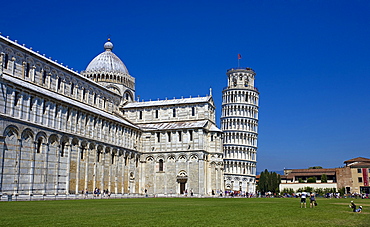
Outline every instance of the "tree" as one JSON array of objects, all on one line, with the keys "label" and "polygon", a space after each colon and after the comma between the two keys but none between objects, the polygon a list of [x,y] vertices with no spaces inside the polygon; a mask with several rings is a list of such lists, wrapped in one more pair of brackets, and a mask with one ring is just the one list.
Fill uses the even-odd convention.
[{"label": "tree", "polygon": [[314,167],[310,167],[307,169],[324,169],[320,166],[315,166]]},{"label": "tree", "polygon": [[260,175],[258,186],[258,190],[262,193],[269,192],[275,193],[279,192],[279,187],[281,180],[280,175],[275,172],[269,172],[266,168]]},{"label": "tree", "polygon": [[268,191],[268,170],[266,169],[262,172],[261,172],[258,184],[258,190],[262,193],[264,193]]},{"label": "tree", "polygon": [[326,174],[322,174],[321,179],[321,183],[327,183],[327,175]]}]

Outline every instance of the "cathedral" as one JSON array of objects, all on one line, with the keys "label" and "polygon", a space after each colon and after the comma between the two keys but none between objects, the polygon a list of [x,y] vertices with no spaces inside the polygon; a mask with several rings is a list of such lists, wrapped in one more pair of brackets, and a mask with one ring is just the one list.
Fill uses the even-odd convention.
[{"label": "cathedral", "polygon": [[79,73],[27,47],[0,35],[0,194],[37,195],[62,195],[77,194],[84,190],[92,191],[96,188],[107,190],[114,194],[152,194],[161,196],[191,193],[196,196],[207,196],[227,190],[242,193],[255,193],[255,188],[259,92],[254,86],[255,72],[249,68],[235,68],[227,71],[228,85],[223,91],[221,130],[216,125],[215,105],[212,96],[151,101],[135,101],[135,79],[122,61],[113,51],[113,44],[109,39],[104,45],[104,51],[98,55],[90,62],[85,70]]}]

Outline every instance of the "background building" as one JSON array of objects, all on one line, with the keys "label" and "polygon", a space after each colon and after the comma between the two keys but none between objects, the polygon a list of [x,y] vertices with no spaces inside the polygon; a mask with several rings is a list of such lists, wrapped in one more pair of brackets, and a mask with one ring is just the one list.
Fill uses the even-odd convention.
[{"label": "background building", "polygon": [[[299,188],[309,187],[316,188],[334,188],[337,190],[344,188],[346,193],[356,193],[358,194],[363,193],[370,194],[370,188],[369,184],[370,178],[369,179],[370,168],[370,159],[361,157],[357,157],[346,161],[344,161],[345,166],[340,168],[333,168],[311,169],[288,169],[284,170],[284,174],[281,178],[280,191],[290,188],[296,190]],[[316,178],[316,183],[307,183],[307,178]],[[327,182],[322,182],[322,175],[326,174]]]}]

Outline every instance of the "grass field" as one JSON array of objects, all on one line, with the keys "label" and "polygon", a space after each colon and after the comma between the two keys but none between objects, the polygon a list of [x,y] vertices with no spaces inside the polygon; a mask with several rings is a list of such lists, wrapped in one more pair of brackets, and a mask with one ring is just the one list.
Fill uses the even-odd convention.
[{"label": "grass field", "polygon": [[137,199],[68,200],[52,201],[0,202],[0,226],[370,226],[370,199],[360,199],[354,200],[357,205],[364,205],[363,213],[353,213],[348,206],[351,199],[317,199],[319,205],[313,209],[307,208],[299,208],[299,199],[291,198],[254,198],[250,199],[238,198],[141,198]]}]

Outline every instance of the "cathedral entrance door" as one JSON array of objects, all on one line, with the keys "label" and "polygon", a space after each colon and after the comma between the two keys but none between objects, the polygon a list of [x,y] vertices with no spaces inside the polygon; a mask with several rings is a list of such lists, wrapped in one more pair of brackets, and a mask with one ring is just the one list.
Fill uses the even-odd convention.
[{"label": "cathedral entrance door", "polygon": [[186,171],[182,170],[182,172],[181,170],[177,176],[177,181],[180,185],[180,194],[184,194],[184,193],[186,189],[186,184],[188,179]]},{"label": "cathedral entrance door", "polygon": [[181,182],[180,185],[180,194],[184,194],[185,189],[185,185],[186,183],[185,182]]}]

